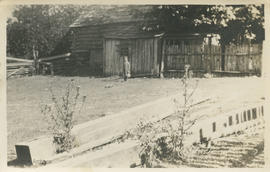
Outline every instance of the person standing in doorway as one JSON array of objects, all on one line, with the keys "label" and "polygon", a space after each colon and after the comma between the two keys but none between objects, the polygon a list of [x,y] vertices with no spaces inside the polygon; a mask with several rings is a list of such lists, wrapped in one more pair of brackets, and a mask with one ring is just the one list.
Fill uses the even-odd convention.
[{"label": "person standing in doorway", "polygon": [[124,81],[128,81],[127,80],[130,76],[130,64],[128,60],[128,56],[124,56],[124,65],[123,69],[125,70],[123,71],[124,77]]}]

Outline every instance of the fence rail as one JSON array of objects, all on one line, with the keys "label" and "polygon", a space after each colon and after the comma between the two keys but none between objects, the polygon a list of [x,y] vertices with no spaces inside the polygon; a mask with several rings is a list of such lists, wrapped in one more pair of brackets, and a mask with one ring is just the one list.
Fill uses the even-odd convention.
[{"label": "fence rail", "polygon": [[10,62],[27,62],[32,63],[33,61],[34,60],[25,59],[10,57],[6,57],[7,61]]},{"label": "fence rail", "polygon": [[7,79],[8,79],[14,76],[19,76],[32,75],[34,70],[33,60],[23,59],[11,57],[6,57],[7,61],[6,70],[7,68]]}]

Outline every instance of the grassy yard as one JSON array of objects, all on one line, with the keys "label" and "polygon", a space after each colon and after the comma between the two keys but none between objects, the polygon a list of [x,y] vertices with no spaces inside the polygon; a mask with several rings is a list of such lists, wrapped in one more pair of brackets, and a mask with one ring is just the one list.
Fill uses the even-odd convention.
[{"label": "grassy yard", "polygon": [[102,78],[74,77],[47,77],[40,76],[36,77],[20,78],[8,80],[7,88],[8,102],[8,149],[9,155],[14,154],[14,144],[18,142],[27,140],[47,133],[47,125],[40,111],[40,105],[46,103],[50,103],[50,95],[49,88],[51,83],[54,91],[58,95],[63,95],[63,91],[69,79],[74,79],[77,84],[81,86],[81,94],[87,96],[86,102],[80,116],[75,116],[77,123],[81,123],[120,111],[124,109],[148,102],[167,95],[176,92],[175,88],[177,88],[179,83],[168,80],[151,79],[131,79],[126,82],[122,82],[122,80],[115,78]]},{"label": "grassy yard", "polygon": [[[14,147],[15,143],[28,140],[48,133],[47,126],[43,116],[40,111],[40,105],[46,103],[50,103],[50,93],[48,87],[52,84],[54,92],[58,95],[62,95],[63,91],[69,79],[74,79],[77,84],[81,87],[81,94],[87,96],[86,103],[79,116],[75,116],[76,123],[81,123],[118,112],[125,109],[157,99],[165,96],[172,95],[182,90],[181,80],[177,79],[159,79],[141,78],[131,79],[124,83],[122,79],[112,78],[100,78],[78,77],[56,77],[34,76],[35,77],[16,78],[8,80],[7,85],[7,109],[8,139],[8,159],[14,158],[15,154]],[[245,91],[250,96],[259,96],[263,95],[262,88],[262,78],[225,78],[199,79],[199,86],[198,91],[205,92],[205,95],[211,94],[227,96],[228,93],[235,92],[236,98],[239,93]]]}]

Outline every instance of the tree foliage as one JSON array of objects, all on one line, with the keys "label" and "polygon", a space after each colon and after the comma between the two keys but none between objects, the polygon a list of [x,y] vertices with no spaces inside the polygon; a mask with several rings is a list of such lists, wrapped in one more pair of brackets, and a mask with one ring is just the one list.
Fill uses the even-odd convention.
[{"label": "tree foliage", "polygon": [[[9,18],[7,22],[7,54],[27,58],[32,58],[32,50],[34,45],[39,52],[39,57],[45,57],[49,55],[68,51],[69,46],[70,42],[68,31],[69,31],[69,25],[73,23],[83,11],[88,8],[78,5],[20,5],[15,7],[12,18]],[[66,44],[58,47],[57,51],[52,52],[62,39],[64,39]]]},{"label": "tree foliage", "polygon": [[177,31],[177,32],[181,31],[184,33],[192,33],[196,32],[201,33],[217,33],[221,35],[221,42],[227,44],[242,41],[246,38],[251,38],[255,41],[259,42],[264,40],[264,5],[195,5],[160,5],[158,6],[154,6],[153,10],[143,15],[147,19],[143,26],[146,31]]},{"label": "tree foliage", "polygon": [[228,20],[226,26],[221,28],[220,31],[221,36],[222,40],[220,40],[226,44],[227,44],[231,42],[235,43],[239,43],[243,42],[246,38],[251,38],[253,42],[260,42],[264,40],[265,39],[264,32],[264,7],[263,5],[259,6],[253,5],[248,5],[246,6],[233,6],[233,9],[235,17],[233,20]]}]

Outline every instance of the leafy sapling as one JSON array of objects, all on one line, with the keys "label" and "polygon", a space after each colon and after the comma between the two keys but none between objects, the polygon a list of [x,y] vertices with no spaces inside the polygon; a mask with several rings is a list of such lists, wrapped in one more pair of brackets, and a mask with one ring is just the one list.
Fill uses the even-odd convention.
[{"label": "leafy sapling", "polygon": [[57,97],[54,93],[52,87],[50,87],[51,104],[46,104],[41,107],[41,111],[45,116],[49,124],[49,130],[51,131],[53,138],[53,142],[56,147],[56,153],[61,153],[69,150],[77,146],[78,146],[76,142],[75,136],[72,135],[71,131],[75,123],[74,118],[74,114],[79,115],[84,104],[87,96],[80,96],[80,87],[75,85],[74,80],[70,80],[65,88],[65,92],[63,96]]},{"label": "leafy sapling", "polygon": [[184,141],[186,136],[190,134],[189,129],[195,124],[196,120],[189,120],[190,115],[189,113],[192,106],[191,98],[193,95],[198,85],[197,80],[195,86],[191,88],[189,81],[191,75],[190,74],[189,65],[185,65],[185,73],[182,79],[183,87],[183,95],[184,101],[181,103],[176,100],[174,101],[176,106],[176,111],[174,115],[168,118],[155,122],[146,123],[140,122],[137,127],[129,136],[139,140],[140,145],[140,149],[139,156],[141,160],[141,167],[157,167],[165,163],[170,163],[177,162],[184,163],[187,161],[189,154],[195,149],[186,146]]}]

